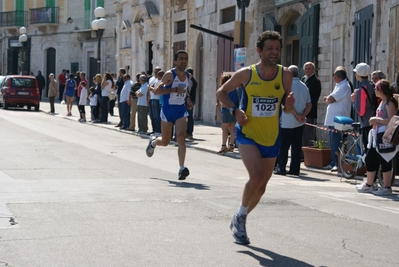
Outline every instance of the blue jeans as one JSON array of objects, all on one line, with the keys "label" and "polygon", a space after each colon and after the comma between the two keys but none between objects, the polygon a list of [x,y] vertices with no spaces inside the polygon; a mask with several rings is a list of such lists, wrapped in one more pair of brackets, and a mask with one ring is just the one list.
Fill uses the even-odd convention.
[{"label": "blue jeans", "polygon": [[130,107],[127,103],[127,101],[125,101],[119,104],[123,105],[122,106],[122,128],[125,129],[129,128],[130,124]]},{"label": "blue jeans", "polygon": [[160,116],[161,108],[160,101],[157,99],[151,99],[150,102],[150,116],[152,128],[152,131],[155,133],[161,133],[161,120]]},{"label": "blue jeans", "polygon": [[[332,160],[330,164],[332,167],[337,166],[338,166],[338,158],[335,152],[337,152],[339,151],[339,147],[342,137],[341,133],[336,133],[331,131],[330,133],[329,131],[329,143],[331,151],[331,158]],[[334,126],[329,126],[329,129],[334,130]]]}]

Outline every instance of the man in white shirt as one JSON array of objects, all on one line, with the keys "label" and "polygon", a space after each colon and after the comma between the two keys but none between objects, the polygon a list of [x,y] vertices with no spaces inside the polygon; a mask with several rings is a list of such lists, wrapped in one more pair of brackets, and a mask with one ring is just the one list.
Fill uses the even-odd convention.
[{"label": "man in white shirt", "polygon": [[[346,79],[347,75],[345,68],[339,65],[335,70],[333,76],[334,82],[336,83],[335,87],[333,91],[330,95],[324,97],[324,102],[328,105],[325,120],[325,124],[329,129],[334,130],[334,116],[345,116],[350,117],[351,107],[351,88],[349,84]],[[329,135],[329,142],[331,150],[331,157],[332,159],[331,164],[325,167],[327,169],[331,169],[331,171],[338,171],[338,161],[337,156],[335,152],[338,152],[338,148],[342,138],[341,134],[330,130]]]},{"label": "man in white shirt", "polygon": [[137,103],[138,107],[138,118],[139,134],[146,134],[148,130],[148,110],[147,93],[148,87],[147,78],[145,75],[141,75],[138,81],[142,84],[141,85],[140,89],[136,92],[138,99]]},{"label": "man in white shirt", "polygon": [[121,129],[125,129],[125,130],[129,129],[130,123],[130,104],[129,96],[131,89],[132,81],[131,83],[131,78],[129,74],[124,74],[123,77],[124,84],[121,91],[120,90],[119,99],[119,104],[121,104],[121,113],[122,122]]}]

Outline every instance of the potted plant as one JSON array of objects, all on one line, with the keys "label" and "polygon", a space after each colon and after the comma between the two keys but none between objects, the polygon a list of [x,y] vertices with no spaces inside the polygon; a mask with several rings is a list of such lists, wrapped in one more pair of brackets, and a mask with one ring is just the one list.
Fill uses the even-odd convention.
[{"label": "potted plant", "polygon": [[304,146],[302,147],[304,159],[304,165],[308,167],[311,167],[322,168],[327,165],[331,163],[331,154],[330,149],[328,145],[328,141],[326,140],[312,140],[313,146]]}]

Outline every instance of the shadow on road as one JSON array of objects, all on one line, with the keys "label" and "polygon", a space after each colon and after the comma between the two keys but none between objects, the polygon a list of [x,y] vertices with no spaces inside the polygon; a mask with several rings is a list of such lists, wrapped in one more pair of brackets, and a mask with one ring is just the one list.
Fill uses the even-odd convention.
[{"label": "shadow on road", "polygon": [[249,256],[250,256],[259,261],[260,266],[277,267],[314,267],[314,266],[299,260],[278,254],[268,250],[252,246],[245,246],[257,252],[263,253],[266,257],[260,256],[251,251],[247,250],[242,250],[237,252],[240,253],[245,254]]},{"label": "shadow on road", "polygon": [[175,181],[163,179],[157,178],[149,178],[151,179],[163,181],[168,182],[170,186],[173,186],[183,188],[192,188],[198,190],[210,190],[210,187],[206,185],[198,183],[193,183],[181,181]]}]

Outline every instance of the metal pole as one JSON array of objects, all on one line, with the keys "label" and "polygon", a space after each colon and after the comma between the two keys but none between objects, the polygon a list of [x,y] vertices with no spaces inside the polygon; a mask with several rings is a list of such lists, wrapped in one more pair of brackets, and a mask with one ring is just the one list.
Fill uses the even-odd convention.
[{"label": "metal pole", "polygon": [[241,19],[240,36],[240,47],[244,47],[245,45],[245,1],[243,0],[241,2]]},{"label": "metal pole", "polygon": [[98,47],[97,52],[98,52],[97,56],[98,68],[98,73],[101,73],[101,40],[103,33],[104,29],[98,29],[97,31],[98,43]]}]

